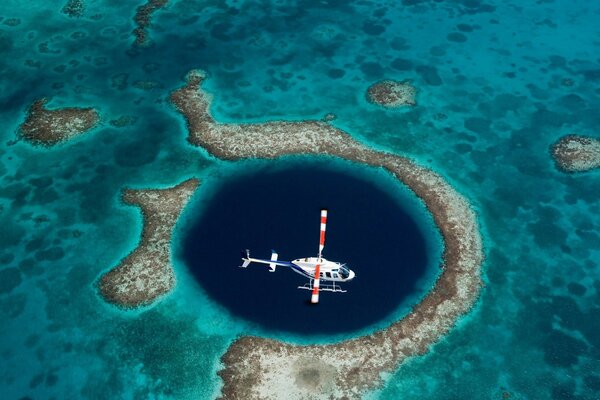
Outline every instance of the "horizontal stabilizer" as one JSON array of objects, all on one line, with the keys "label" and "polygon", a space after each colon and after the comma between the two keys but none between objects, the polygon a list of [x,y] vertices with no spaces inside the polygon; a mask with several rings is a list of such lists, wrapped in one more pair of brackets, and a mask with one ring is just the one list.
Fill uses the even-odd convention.
[{"label": "horizontal stabilizer", "polygon": [[[273,250],[272,249],[272,254],[270,260],[273,261],[277,261],[278,259],[278,254]],[[270,272],[275,272],[277,264],[275,263],[271,263],[269,264]]]},{"label": "horizontal stabilizer", "polygon": [[248,249],[246,250],[241,252],[242,254],[242,260],[244,261],[242,265],[238,267],[244,268],[248,268],[247,267],[251,262],[250,257],[250,253]]}]

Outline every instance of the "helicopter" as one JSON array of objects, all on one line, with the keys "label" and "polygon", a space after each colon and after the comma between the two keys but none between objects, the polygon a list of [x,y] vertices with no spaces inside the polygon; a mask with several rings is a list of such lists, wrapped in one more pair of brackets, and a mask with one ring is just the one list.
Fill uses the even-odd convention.
[{"label": "helicopter", "polygon": [[319,291],[346,293],[339,285],[340,282],[347,282],[355,278],[356,274],[344,264],[328,260],[322,257],[325,241],[325,236],[328,210],[322,208],[320,222],[320,237],[318,255],[314,257],[299,258],[291,261],[284,261],[278,260],[278,253],[273,250],[270,259],[251,258],[249,249],[242,253],[243,264],[239,267],[247,268],[250,263],[255,263],[268,264],[270,272],[275,272],[277,267],[286,267],[290,268],[295,272],[310,280],[307,283],[297,288],[311,290],[311,303],[316,305],[319,301]]}]

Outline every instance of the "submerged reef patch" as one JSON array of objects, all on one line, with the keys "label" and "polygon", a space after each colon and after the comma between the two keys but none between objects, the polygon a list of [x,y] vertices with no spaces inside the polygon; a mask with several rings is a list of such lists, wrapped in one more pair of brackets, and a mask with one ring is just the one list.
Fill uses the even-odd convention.
[{"label": "submerged reef patch", "polygon": [[138,7],[134,19],[137,26],[132,33],[136,36],[135,45],[142,47],[149,45],[148,32],[148,28],[151,24],[151,18],[153,13],[166,6],[169,0],[148,0],[146,4]]},{"label": "submerged reef patch", "polygon": [[229,160],[252,158],[273,159],[284,155],[301,154],[324,154],[385,169],[410,188],[426,205],[443,237],[445,246],[441,273],[434,287],[420,303],[406,317],[375,333],[336,344],[303,346],[284,343],[277,340],[247,336],[241,337],[232,344],[222,359],[225,368],[219,372],[224,382],[222,397],[226,399],[257,399],[360,398],[364,392],[382,384],[382,374],[392,372],[405,358],[426,352],[429,347],[449,331],[459,317],[469,311],[478,297],[482,284],[480,273],[484,257],[481,237],[476,216],[467,200],[457,192],[438,174],[403,157],[371,149],[361,144],[344,132],[322,121],[309,121],[296,122],[280,121],[252,124],[221,124],[213,120],[209,112],[211,96],[199,87],[206,76],[200,71],[193,71],[187,76],[187,85],[172,93],[171,101],[186,119],[189,132],[188,140],[193,144],[205,148],[214,156]]},{"label": "submerged reef patch", "polygon": [[62,108],[51,110],[45,107],[49,99],[44,98],[34,102],[30,107],[25,121],[19,128],[19,136],[22,138],[35,145],[50,146],[66,141],[91,129],[99,122],[99,114],[94,108],[82,108],[74,107]]},{"label": "submerged reef patch", "polygon": [[62,8],[61,12],[70,17],[77,18],[83,16],[84,10],[84,4],[83,0],[68,0]]},{"label": "submerged reef patch", "polygon": [[400,81],[384,80],[370,86],[367,91],[367,98],[369,102],[388,108],[396,108],[404,106],[412,106],[416,105],[416,90],[409,80]]},{"label": "submerged reef patch", "polygon": [[566,135],[551,146],[551,153],[555,161],[558,168],[567,172],[583,172],[600,167],[600,139],[590,137],[575,135]]},{"label": "submerged reef patch", "polygon": [[171,188],[161,189],[134,190],[130,189],[124,191],[123,198],[124,203],[140,206],[144,221],[141,241],[135,250],[122,260],[119,265],[101,277],[99,284],[100,293],[108,301],[121,307],[130,308],[151,304],[158,297],[165,294],[171,290],[175,283],[175,278],[171,262],[171,235],[176,222],[183,208],[199,185],[199,181],[195,179],[189,179]]}]

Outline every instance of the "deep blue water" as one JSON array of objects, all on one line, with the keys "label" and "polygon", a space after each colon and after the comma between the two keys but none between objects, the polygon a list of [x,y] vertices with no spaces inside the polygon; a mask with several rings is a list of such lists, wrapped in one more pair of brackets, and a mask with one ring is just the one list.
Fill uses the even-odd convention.
[{"label": "deep blue water", "polygon": [[[0,228],[0,382],[4,398],[216,398],[219,390],[218,361],[232,339],[245,332],[258,332],[245,319],[234,317],[202,289],[176,253],[177,285],[173,293],[151,308],[125,313],[106,305],[97,295],[93,283],[138,244],[142,221],[137,209],[120,203],[119,194],[124,186],[147,187],[171,185],[193,175],[204,182],[185,219],[200,215],[205,193],[214,193],[221,179],[234,179],[238,172],[224,173],[232,165],[212,158],[187,143],[184,121],[165,100],[192,67],[207,70],[206,88],[214,94],[213,114],[222,121],[320,118],[331,111],[338,116],[334,123],[365,144],[409,157],[443,175],[474,205],[482,226],[486,248],[485,287],[476,308],[425,356],[412,358],[387,378],[384,389],[374,392],[371,398],[475,399],[561,399],[596,400],[600,391],[600,172],[569,175],[557,171],[547,151],[559,136],[576,133],[598,137],[600,122],[600,3],[588,0],[532,0],[270,1],[171,0],[167,8],[156,13],[150,33],[154,46],[131,51],[133,16],[140,2],[86,1],[82,18],[69,18],[60,12],[64,1],[8,0],[0,2]],[[54,106],[97,106],[104,122],[96,131],[54,149],[36,149],[23,142],[9,146],[30,102],[49,95]],[[411,79],[418,90],[416,108],[389,111],[365,102],[365,90],[378,79]],[[130,126],[118,128],[109,123],[124,114],[138,119]],[[314,227],[303,229],[309,254],[314,252]],[[254,255],[268,255],[272,242],[253,245]],[[280,270],[264,279],[297,279]],[[144,80],[156,82],[156,89],[142,90]],[[329,243],[325,254],[334,256],[335,246]],[[250,277],[259,269],[240,272]],[[325,294],[322,306],[334,297]]]},{"label": "deep blue water", "polygon": [[[417,284],[438,254],[427,255],[426,239],[421,230],[434,228],[430,226],[417,227],[416,217],[409,214],[411,207],[403,208],[401,203],[369,180],[381,179],[375,172],[365,175],[365,168],[349,167],[343,170],[323,163],[307,161],[274,171],[263,168],[226,181],[203,208],[186,234],[183,253],[184,261],[209,296],[236,315],[257,323],[267,330],[285,331],[308,336],[355,331],[373,324],[388,316],[410,297],[423,297],[422,287]],[[285,267],[278,267],[275,273],[269,273],[267,265],[253,264],[246,269],[235,268],[240,264],[240,250],[251,249],[253,258],[270,258],[270,249],[275,249],[282,261],[317,255],[321,207],[330,209],[324,258],[345,263],[358,275],[354,280],[341,285],[347,293],[321,292],[319,306],[310,306],[310,291],[295,289],[306,283],[307,279]]]}]

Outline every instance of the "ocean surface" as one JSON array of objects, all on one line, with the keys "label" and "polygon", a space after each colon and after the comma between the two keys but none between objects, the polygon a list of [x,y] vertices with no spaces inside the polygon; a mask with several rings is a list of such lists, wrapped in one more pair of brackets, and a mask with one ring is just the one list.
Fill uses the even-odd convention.
[{"label": "ocean surface", "polygon": [[[336,1],[172,1],[153,15],[149,48],[133,46],[134,15],[139,3],[110,0],[84,0],[82,17],[69,17],[61,11],[67,0],[3,0],[0,4],[0,398],[5,399],[147,399],[216,398],[220,390],[219,359],[236,337],[247,332],[297,341],[334,341],[382,326],[403,313],[435,277],[435,268],[425,268],[413,291],[375,322],[315,337],[246,318],[218,298],[186,259],[185,241],[193,227],[210,220],[211,200],[235,191],[250,170],[275,168],[269,162],[225,163],[186,143],[185,122],[166,99],[191,68],[207,71],[206,90],[214,94],[212,113],[218,121],[248,122],[317,119],[334,112],[334,124],[368,146],[406,156],[438,172],[471,202],[479,217],[485,244],[484,289],[474,309],[426,355],[408,360],[386,379],[385,386],[367,396],[374,399],[600,399],[600,171],[566,175],[555,168],[548,146],[567,133],[600,136],[600,1],[525,0],[517,2],[468,0]],[[194,175],[204,182],[181,218],[173,240],[177,287],[155,306],[124,312],[99,299],[94,283],[138,245],[142,224],[140,210],[120,201],[121,188],[168,187]],[[48,149],[13,141],[30,103],[41,97],[52,97],[49,107],[94,106],[100,111],[102,125],[70,142]],[[341,163],[335,167],[357,179],[367,177],[385,194],[369,201],[391,200],[413,220],[424,241],[428,262],[439,257],[439,245],[420,204],[386,174]],[[380,79],[410,80],[418,90],[416,107],[388,111],[365,101],[366,88]],[[303,211],[307,226],[291,234],[302,243],[248,240],[257,258],[275,247],[283,260],[313,252],[318,203]],[[237,242],[229,273],[262,282],[261,292],[271,289],[266,279],[283,279],[290,292],[280,302],[303,301],[290,270],[268,275],[257,269],[239,270]],[[348,259],[333,235],[325,253],[348,263],[358,273],[347,294],[367,275],[363,266]],[[277,161],[282,175],[299,160],[293,157]],[[284,177],[252,176],[263,183]],[[331,234],[338,222],[331,206]],[[338,295],[323,294],[323,305]]]}]

